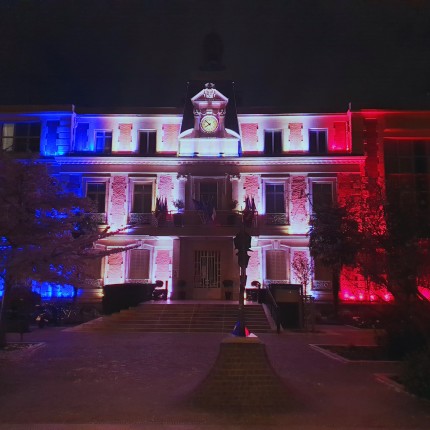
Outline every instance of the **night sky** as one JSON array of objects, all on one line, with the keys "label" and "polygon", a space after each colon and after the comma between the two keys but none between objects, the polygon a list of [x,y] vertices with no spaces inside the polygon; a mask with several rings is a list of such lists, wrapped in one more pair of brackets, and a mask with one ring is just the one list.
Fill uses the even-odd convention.
[{"label": "night sky", "polygon": [[[207,67],[208,60],[216,54],[224,69],[220,75],[235,81],[239,106],[278,106],[288,112],[320,112],[345,111],[350,101],[353,108],[401,108],[430,109],[430,0],[420,0],[139,0],[0,0],[0,46],[2,62],[0,68],[0,104],[75,104],[79,107],[144,106],[182,106],[187,81],[202,77],[198,69]],[[211,50],[204,36],[215,33],[222,42],[222,55],[218,43]]]}]

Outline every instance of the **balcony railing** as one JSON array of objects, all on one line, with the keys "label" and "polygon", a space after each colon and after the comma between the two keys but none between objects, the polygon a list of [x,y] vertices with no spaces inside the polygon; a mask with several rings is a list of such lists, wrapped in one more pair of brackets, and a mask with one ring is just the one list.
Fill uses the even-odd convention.
[{"label": "balcony railing", "polygon": [[106,224],[107,218],[106,213],[91,213],[90,216],[92,220],[98,224]]},{"label": "balcony railing", "polygon": [[331,281],[321,280],[314,280],[312,284],[312,289],[315,291],[329,291],[332,289],[332,285]]},{"label": "balcony railing", "polygon": [[287,225],[289,224],[288,219],[288,217],[286,213],[271,213],[265,215],[265,224],[268,225]]},{"label": "balcony railing", "polygon": [[186,210],[179,213],[169,211],[157,214],[153,213],[129,213],[129,223],[137,227],[143,227],[147,226],[158,227],[185,227],[202,226],[239,227],[244,224],[247,228],[271,227],[284,226],[289,225],[288,214],[269,214],[261,215],[256,212],[250,217],[248,212],[245,217],[241,211],[219,210],[208,213],[196,210]]}]

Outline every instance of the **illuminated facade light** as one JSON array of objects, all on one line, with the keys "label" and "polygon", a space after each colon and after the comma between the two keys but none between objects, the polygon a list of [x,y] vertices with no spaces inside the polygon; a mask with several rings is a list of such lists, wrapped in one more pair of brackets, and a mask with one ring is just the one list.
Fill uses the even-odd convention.
[{"label": "illuminated facade light", "polygon": [[[106,257],[98,269],[92,294],[99,297],[101,284],[164,281],[172,298],[177,298],[179,283],[186,284],[187,296],[197,299],[220,299],[224,296],[222,280],[229,279],[240,285],[231,241],[243,224],[252,237],[252,251],[247,273],[249,282],[257,280],[263,285],[297,282],[292,270],[293,255],[308,249],[308,230],[313,205],[326,199],[340,203],[351,196],[362,198],[369,191],[364,188],[369,179],[383,183],[396,161],[384,167],[384,147],[395,150],[401,142],[418,140],[430,143],[429,112],[351,111],[321,114],[260,113],[235,106],[234,87],[231,82],[202,82],[190,81],[184,108],[161,111],[145,109],[135,113],[109,114],[90,112],[71,106],[50,110],[23,107],[22,113],[2,111],[0,117],[3,150],[23,155],[38,153],[71,192],[94,199],[99,209],[94,215],[102,225],[127,229],[97,244],[107,249],[135,244],[135,250]],[[342,272],[340,300],[362,302],[394,299],[389,293],[366,284],[355,272],[351,277],[346,269]],[[324,268],[315,267],[309,293],[318,300],[331,300],[331,276]],[[71,293],[69,288],[43,283],[33,287],[45,296],[65,297]],[[180,200],[185,203],[179,212],[173,203]]]}]

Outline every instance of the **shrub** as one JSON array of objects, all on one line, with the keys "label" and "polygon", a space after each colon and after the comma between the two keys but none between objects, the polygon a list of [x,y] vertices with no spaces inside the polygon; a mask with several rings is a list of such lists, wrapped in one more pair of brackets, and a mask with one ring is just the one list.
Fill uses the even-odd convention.
[{"label": "shrub", "polygon": [[426,338],[414,321],[408,314],[397,307],[386,309],[381,315],[382,327],[385,329],[377,331],[376,341],[379,346],[383,347],[388,355],[394,359],[402,359],[413,352],[421,350],[426,346]]},{"label": "shrub", "polygon": [[419,396],[430,399],[430,348],[428,345],[427,348],[423,350],[410,354],[405,360],[402,367],[401,381],[410,392]]},{"label": "shrub", "polygon": [[126,283],[124,284],[116,284],[106,285],[102,288],[104,293],[102,301],[103,311],[104,314],[110,314],[133,306],[137,306],[140,302],[151,300],[155,285],[153,284]]}]

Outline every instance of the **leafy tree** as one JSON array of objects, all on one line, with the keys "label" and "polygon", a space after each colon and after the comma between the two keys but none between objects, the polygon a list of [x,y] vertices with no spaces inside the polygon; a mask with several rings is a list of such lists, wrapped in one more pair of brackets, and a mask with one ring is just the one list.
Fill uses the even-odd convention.
[{"label": "leafy tree", "polygon": [[333,270],[333,292],[336,309],[339,290],[339,276],[343,266],[355,266],[365,278],[375,286],[385,287],[394,297],[397,308],[396,320],[402,320],[403,326],[413,324],[413,328],[429,339],[430,315],[430,304],[421,293],[418,286],[429,286],[430,248],[430,226],[427,213],[412,205],[407,207],[397,204],[396,201],[387,202],[381,189],[375,186],[371,195],[358,200],[348,199],[340,206],[317,208],[311,221],[310,240],[311,255]]},{"label": "leafy tree", "polygon": [[311,256],[332,270],[332,287],[334,311],[337,316],[339,302],[340,280],[341,271],[343,267],[353,265],[361,244],[360,241],[359,225],[356,219],[349,215],[346,206],[332,205],[328,205],[322,206],[320,205],[314,209],[314,214],[310,219],[309,245]]},{"label": "leafy tree", "polygon": [[93,208],[91,200],[65,192],[62,186],[53,176],[49,175],[47,166],[44,162],[24,161],[16,161],[2,154],[0,160],[0,274],[4,287],[3,298],[0,310],[0,346],[6,344],[5,320],[8,298],[12,289],[17,286],[29,286],[31,280],[53,282],[72,285],[77,288],[85,282],[88,260],[102,257],[114,252],[120,252],[125,249],[116,249],[110,252],[96,249],[93,244],[98,240],[117,233],[109,232],[108,228],[100,230],[89,214]]}]

